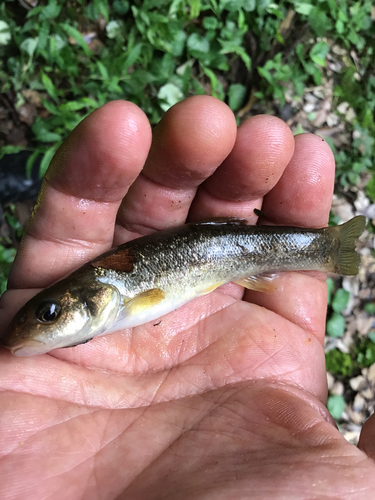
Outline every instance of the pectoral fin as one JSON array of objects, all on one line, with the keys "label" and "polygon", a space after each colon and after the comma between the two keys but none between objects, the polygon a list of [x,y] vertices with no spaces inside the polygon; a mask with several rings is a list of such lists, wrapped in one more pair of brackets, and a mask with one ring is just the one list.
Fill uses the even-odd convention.
[{"label": "pectoral fin", "polygon": [[90,342],[93,338],[94,337],[90,338],[86,340],[84,340],[80,342],[75,343],[62,347],[63,348],[69,348],[84,344]]},{"label": "pectoral fin", "polygon": [[265,293],[270,293],[274,292],[277,288],[276,283],[273,281],[277,278],[277,274],[269,274],[271,275],[262,274],[264,275],[250,276],[234,280],[235,283],[240,285],[248,289],[258,291]]},{"label": "pectoral fin", "polygon": [[166,298],[164,293],[161,289],[155,288],[139,294],[129,301],[125,303],[125,308],[129,314],[133,315],[149,308],[156,305]]}]

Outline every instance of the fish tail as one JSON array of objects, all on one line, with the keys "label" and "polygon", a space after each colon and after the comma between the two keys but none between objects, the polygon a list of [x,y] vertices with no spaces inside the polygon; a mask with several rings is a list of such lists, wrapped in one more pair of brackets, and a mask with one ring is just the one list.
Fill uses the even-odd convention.
[{"label": "fish tail", "polygon": [[335,263],[335,267],[334,272],[344,275],[354,275],[358,273],[360,262],[360,257],[355,250],[355,244],[365,227],[366,223],[366,218],[363,216],[356,216],[347,222],[341,225],[335,227],[329,228],[329,231],[336,233],[335,236],[338,240],[338,247],[337,260]]}]

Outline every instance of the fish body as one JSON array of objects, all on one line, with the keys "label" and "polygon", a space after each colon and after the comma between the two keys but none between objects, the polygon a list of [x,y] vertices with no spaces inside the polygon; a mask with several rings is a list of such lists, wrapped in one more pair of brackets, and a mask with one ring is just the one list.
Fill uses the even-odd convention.
[{"label": "fish body", "polygon": [[24,356],[44,353],[59,347],[67,347],[86,342],[95,336],[109,333],[125,328],[137,326],[156,319],[197,297],[209,293],[222,284],[232,281],[252,289],[264,291],[271,289],[265,273],[309,270],[328,271],[348,275],[357,273],[360,261],[355,249],[355,242],[363,231],[366,222],[365,217],[359,216],[340,226],[318,229],[272,226],[248,226],[240,219],[213,220],[190,224],[138,238],[116,248],[92,260],[71,274],[35,296],[15,316],[2,340],[3,345],[16,355]]}]

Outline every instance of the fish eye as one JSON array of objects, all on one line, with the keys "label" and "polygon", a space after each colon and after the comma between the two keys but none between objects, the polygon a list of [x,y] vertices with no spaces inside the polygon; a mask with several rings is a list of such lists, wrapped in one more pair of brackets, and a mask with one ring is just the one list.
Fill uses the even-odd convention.
[{"label": "fish eye", "polygon": [[60,314],[61,310],[61,305],[57,302],[52,300],[48,300],[40,304],[36,310],[35,314],[38,321],[43,323],[47,323],[52,322],[56,320]]}]

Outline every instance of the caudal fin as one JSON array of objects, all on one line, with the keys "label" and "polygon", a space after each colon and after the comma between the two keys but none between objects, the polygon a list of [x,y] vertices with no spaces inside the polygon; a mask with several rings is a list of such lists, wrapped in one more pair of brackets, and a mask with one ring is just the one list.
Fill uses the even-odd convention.
[{"label": "caudal fin", "polygon": [[335,270],[335,272],[344,275],[354,275],[358,273],[360,262],[360,257],[355,250],[355,244],[365,227],[366,223],[366,218],[363,216],[357,216],[342,225],[330,229],[337,231],[336,237],[339,239],[339,244],[337,260]]}]

